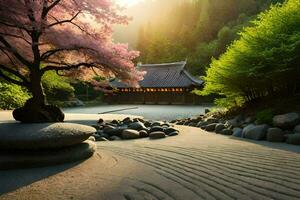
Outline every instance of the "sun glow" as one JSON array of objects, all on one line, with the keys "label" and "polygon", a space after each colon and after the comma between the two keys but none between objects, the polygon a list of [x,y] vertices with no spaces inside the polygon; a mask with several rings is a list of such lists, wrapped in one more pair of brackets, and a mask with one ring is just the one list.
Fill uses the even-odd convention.
[{"label": "sun glow", "polygon": [[129,6],[127,7],[132,6],[140,2],[141,1],[143,0],[116,0],[116,2],[123,6]]}]

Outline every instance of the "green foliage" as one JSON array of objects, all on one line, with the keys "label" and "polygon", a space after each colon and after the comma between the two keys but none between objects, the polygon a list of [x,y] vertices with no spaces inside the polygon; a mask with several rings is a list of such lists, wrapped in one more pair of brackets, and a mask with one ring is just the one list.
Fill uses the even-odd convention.
[{"label": "green foliage", "polygon": [[64,77],[58,76],[55,72],[49,71],[44,75],[42,79],[42,83],[44,88],[44,91],[46,95],[48,101],[66,101],[70,100],[70,98],[74,97],[74,89],[70,84],[68,79]]},{"label": "green foliage", "polygon": [[272,109],[267,109],[260,111],[256,113],[256,120],[258,124],[267,124],[271,125],[272,123],[272,119],[273,121],[274,114]]},{"label": "green foliage", "polygon": [[8,110],[23,106],[27,99],[31,97],[29,95],[24,88],[22,88],[19,86],[0,81],[0,109]]},{"label": "green foliage", "polygon": [[290,0],[282,5],[275,5],[268,11],[262,13],[257,20],[253,21],[253,26],[244,29],[239,40],[235,41],[218,60],[214,60],[207,71],[207,75],[204,79],[206,82],[202,95],[215,94],[223,95],[230,98],[233,96],[239,97],[243,97],[245,101],[249,101],[266,96],[287,92],[290,94],[299,90],[300,60],[300,0]]},{"label": "green foliage", "polygon": [[[276,3],[283,0],[221,0],[182,0],[181,3],[174,4],[170,4],[170,11],[161,16],[159,21],[155,21],[150,24],[145,24],[140,29],[138,38],[137,49],[141,51],[140,61],[144,63],[150,63],[173,62],[188,59],[188,70],[195,75],[203,75],[211,62],[212,58],[217,58],[226,51],[226,48],[236,39],[240,37],[238,33],[246,26],[249,25],[249,21],[254,18],[261,11],[269,7],[271,3]],[[158,5],[162,1],[156,1]]]}]

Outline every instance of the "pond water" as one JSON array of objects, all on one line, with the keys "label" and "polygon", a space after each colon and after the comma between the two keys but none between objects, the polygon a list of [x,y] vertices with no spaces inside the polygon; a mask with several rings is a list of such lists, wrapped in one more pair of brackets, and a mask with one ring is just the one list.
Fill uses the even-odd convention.
[{"label": "pond water", "polygon": [[[142,116],[147,119],[154,120],[171,120],[181,118],[186,118],[195,116],[200,114],[204,114],[206,108],[211,108],[212,105],[206,104],[204,105],[105,105],[93,107],[88,107],[68,108],[64,109],[64,112],[68,113],[91,114],[105,113],[108,112],[112,114],[125,114]],[[109,112],[113,110],[115,112]]]}]

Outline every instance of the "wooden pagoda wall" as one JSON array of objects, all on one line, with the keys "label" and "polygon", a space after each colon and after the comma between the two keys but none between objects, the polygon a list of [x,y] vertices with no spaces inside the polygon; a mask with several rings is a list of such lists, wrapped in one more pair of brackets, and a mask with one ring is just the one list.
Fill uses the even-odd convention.
[{"label": "wooden pagoda wall", "polygon": [[117,92],[113,95],[106,96],[105,101],[110,104],[163,104],[161,105],[168,104],[178,105],[183,104],[199,104],[209,102],[209,99],[191,93],[193,88],[188,89],[182,88],[169,88],[163,89],[165,88],[157,89],[145,88],[143,89],[122,89]]}]

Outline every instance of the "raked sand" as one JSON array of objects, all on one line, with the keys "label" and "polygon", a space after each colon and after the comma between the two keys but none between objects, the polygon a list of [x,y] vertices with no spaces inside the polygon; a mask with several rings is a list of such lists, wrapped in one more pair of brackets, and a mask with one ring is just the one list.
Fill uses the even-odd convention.
[{"label": "raked sand", "polygon": [[[143,139],[139,140],[110,142],[99,142],[97,153],[91,159],[78,163],[42,168],[6,171],[0,171],[0,198],[9,200],[16,199],[27,200],[54,199],[73,199],[96,200],[106,199],[110,200],[171,199],[191,200],[202,199],[253,199],[257,200],[272,199],[300,199],[300,147],[283,144],[273,144],[266,142],[255,142],[247,140],[240,140],[225,136],[211,134],[196,128],[180,126],[181,135],[160,140]],[[89,120],[96,120],[98,116],[67,115],[67,120],[76,121],[82,121],[82,116]],[[100,116],[106,119],[121,118],[126,116],[112,115]],[[3,119],[3,113],[0,112],[0,119]]]}]

